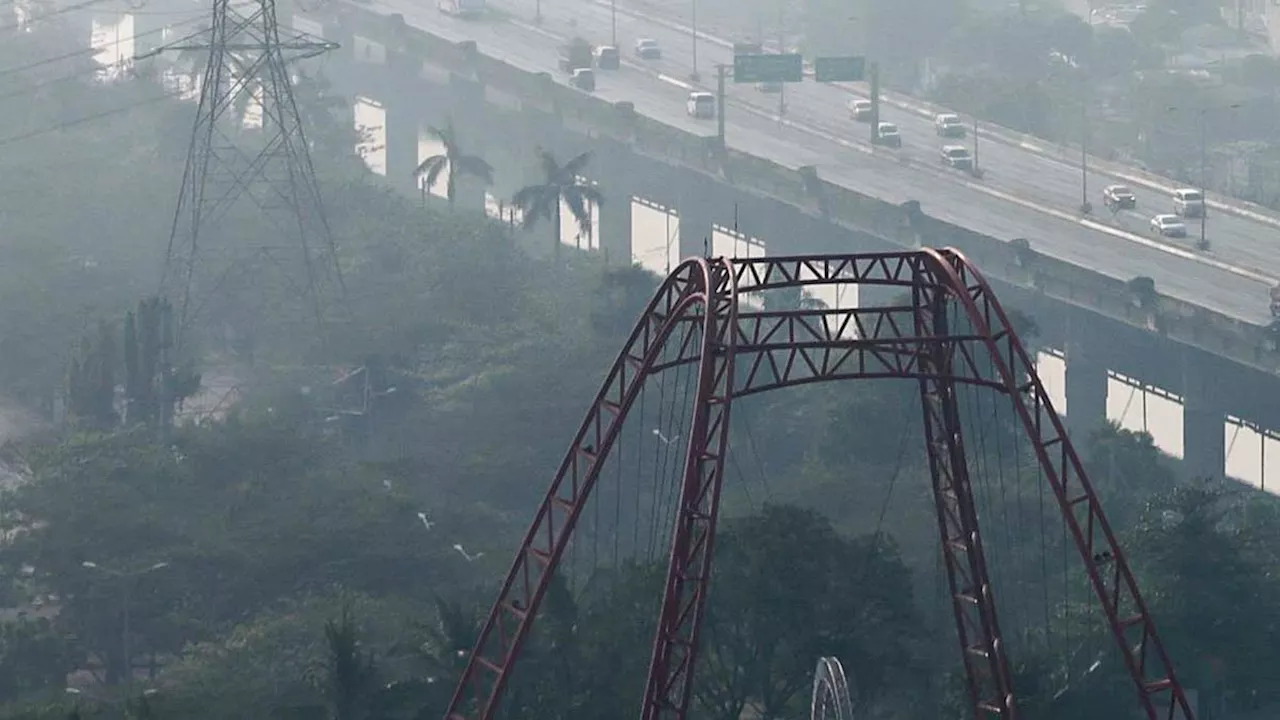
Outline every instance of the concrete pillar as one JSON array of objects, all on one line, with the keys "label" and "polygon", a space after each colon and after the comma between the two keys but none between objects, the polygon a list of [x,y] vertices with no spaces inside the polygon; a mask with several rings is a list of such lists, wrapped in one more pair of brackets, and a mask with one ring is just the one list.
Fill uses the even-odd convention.
[{"label": "concrete pillar", "polygon": [[633,204],[630,192],[620,188],[608,194],[599,210],[599,240],[600,248],[609,266],[630,266],[634,261],[634,253],[632,244]]},{"label": "concrete pillar", "polygon": [[350,23],[339,19],[333,19],[323,24],[323,39],[335,42],[339,45],[339,49],[333,51],[327,62],[321,64],[323,75],[332,83],[335,90],[344,95],[353,96],[361,92],[367,92],[361,81],[361,76],[368,70],[355,55],[354,46],[354,31]]},{"label": "concrete pillar", "polygon": [[419,137],[423,115],[418,99],[421,95],[420,61],[406,53],[394,52],[388,56],[386,92],[379,100],[383,102],[386,115],[386,141],[387,179],[393,187],[412,196],[419,195],[419,184],[413,173],[419,163]]},{"label": "concrete pillar", "polygon": [[629,181],[628,162],[631,155],[629,148],[616,140],[602,140],[596,161],[600,186],[604,199],[598,213],[600,249],[610,266],[628,266],[632,264],[634,256],[632,241],[632,204],[633,190]]},{"label": "concrete pillar", "polygon": [[518,144],[522,151],[536,158],[536,151],[540,149],[550,151],[559,161],[564,162],[575,148],[560,147],[558,143],[559,138],[560,118],[553,112],[530,105],[524,105],[521,109],[517,125]]},{"label": "concrete pillar", "polygon": [[1212,368],[1210,358],[1200,351],[1186,349],[1183,353],[1183,434],[1184,462],[1187,469],[1194,477],[1220,479],[1225,475],[1225,412],[1216,388],[1219,380]]},{"label": "concrete pillar", "polygon": [[713,190],[695,179],[689,179],[682,187],[677,206],[678,224],[678,261],[693,257],[702,257],[710,254],[714,219],[712,208],[714,201]]},{"label": "concrete pillar", "polygon": [[[484,85],[478,81],[451,73],[449,83],[450,110],[449,117],[462,153],[479,157],[493,165],[493,160],[488,156],[483,122],[485,102]],[[484,212],[487,184],[480,178],[466,174],[459,174],[455,190],[455,206],[462,209]]]},{"label": "concrete pillar", "polygon": [[1078,450],[1082,450],[1089,439],[1090,435],[1107,421],[1108,367],[1102,354],[1103,342],[1091,328],[1083,312],[1069,310],[1066,314],[1065,380],[1066,422],[1069,437]]},{"label": "concrete pillar", "polygon": [[[165,43],[164,32],[167,23],[164,16],[156,12],[150,13],[144,11],[132,14],[134,46],[133,50],[134,56],[142,56],[153,52]],[[178,39],[173,37],[170,41]]]},{"label": "concrete pillar", "polygon": [[506,149],[496,145],[488,145],[484,157],[494,168],[494,185],[488,190],[504,206],[509,205],[510,200],[523,185],[526,179],[525,170],[526,158],[514,156]]},{"label": "concrete pillar", "polygon": [[[537,224],[528,230],[517,229],[517,244],[526,252],[538,257],[551,257],[556,251],[556,244],[561,241],[556,235],[556,229],[552,220],[547,218],[541,218]],[[525,157],[519,169],[520,187],[543,184],[546,179],[540,167],[532,157]],[[562,219],[562,223],[567,227],[574,221],[566,215]],[[560,252],[564,252],[566,248],[559,248]]]},{"label": "concrete pillar", "polygon": [[386,158],[387,180],[394,188],[411,196],[419,195],[418,182],[414,175],[414,171],[420,161],[418,157],[419,129],[419,116],[414,110],[413,104],[404,99],[396,99],[385,106],[386,116]]}]

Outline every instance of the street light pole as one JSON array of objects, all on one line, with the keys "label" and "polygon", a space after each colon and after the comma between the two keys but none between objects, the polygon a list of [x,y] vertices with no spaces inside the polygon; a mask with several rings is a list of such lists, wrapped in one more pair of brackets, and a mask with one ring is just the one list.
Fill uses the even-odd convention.
[{"label": "street light pole", "polygon": [[1201,223],[1200,238],[1197,246],[1201,251],[1209,249],[1209,243],[1207,239],[1207,217],[1208,213],[1207,200],[1207,109],[1201,108],[1200,113],[1200,175],[1201,197]]},{"label": "street light pole", "polygon": [[535,0],[535,23],[539,25],[542,21],[541,4],[541,0]]},{"label": "street light pole", "polygon": [[1092,208],[1088,198],[1088,137],[1087,104],[1082,93],[1081,100],[1081,203],[1080,207],[1081,213],[1086,215],[1090,213]]},{"label": "street light pole", "polygon": [[725,118],[726,94],[726,77],[729,66],[722,64],[717,64],[717,132],[720,151],[723,153],[727,151],[725,132],[726,123]]},{"label": "street light pole", "polygon": [[159,562],[140,570],[132,571],[123,571],[107,568],[91,561],[82,561],[82,567],[100,572],[109,577],[122,582],[121,596],[122,604],[122,626],[121,649],[123,656],[126,688],[131,688],[134,673],[131,619],[131,608],[133,593],[133,585],[140,577],[169,566],[169,562]]},{"label": "street light pole", "polygon": [[698,37],[697,14],[697,0],[691,0],[691,25],[692,47],[692,71],[690,78],[695,81],[699,79],[698,62]]},{"label": "street light pole", "polygon": [[[778,53],[785,54],[788,50],[786,46],[785,13],[785,3],[779,3],[778,32]],[[781,125],[786,112],[786,91],[787,83],[783,82],[779,92],[778,117],[778,121]]]},{"label": "street light pole", "polygon": [[[1211,108],[1203,107],[1197,111],[1199,115],[1200,173],[1199,183],[1201,196],[1200,231],[1200,236],[1197,242],[1197,250],[1206,251],[1210,248],[1210,243],[1207,238],[1207,227],[1208,205],[1207,191],[1208,177],[1207,150],[1207,115]],[[1242,103],[1233,103],[1225,106],[1226,110],[1235,110],[1241,107]],[[1166,107],[1166,112],[1177,112],[1181,109],[1175,106]]]},{"label": "street light pole", "polygon": [[973,129],[973,170],[975,175],[980,173],[979,166],[979,133],[978,118],[975,114],[972,119]]},{"label": "street light pole", "polygon": [[616,0],[610,0],[611,35],[612,40],[612,44],[616,49],[617,45],[617,25],[616,4]]}]

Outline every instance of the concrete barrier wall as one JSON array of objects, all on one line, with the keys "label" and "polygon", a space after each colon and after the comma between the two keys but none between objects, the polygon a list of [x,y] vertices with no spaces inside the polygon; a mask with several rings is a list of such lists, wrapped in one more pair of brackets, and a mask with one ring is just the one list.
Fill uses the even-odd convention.
[{"label": "concrete barrier wall", "polygon": [[987,274],[1010,283],[1033,287],[1041,294],[1274,374],[1280,374],[1280,356],[1270,329],[1238,321],[1207,309],[1159,294],[1142,302],[1126,281],[1033,252],[1035,239],[1029,239],[1031,250],[923,215],[912,217],[904,208],[824,181],[804,171],[734,150],[718,152],[713,139],[694,134],[638,113],[628,103],[611,103],[558,82],[546,73],[529,71],[476,52],[474,43],[457,43],[405,25],[401,19],[350,6],[335,9],[337,21],[356,34],[384,43],[389,52],[411,53],[427,63],[467,77],[473,77],[508,98],[516,98],[522,108],[552,113],[568,129],[592,136],[609,136],[627,144],[633,151],[692,172],[707,174],[741,192],[780,200],[852,230],[874,235],[901,246],[955,247],[963,252]]}]

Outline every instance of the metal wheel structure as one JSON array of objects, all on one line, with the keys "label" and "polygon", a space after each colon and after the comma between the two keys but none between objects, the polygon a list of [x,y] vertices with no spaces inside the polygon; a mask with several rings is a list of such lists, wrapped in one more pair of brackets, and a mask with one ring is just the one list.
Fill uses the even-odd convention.
[{"label": "metal wheel structure", "polygon": [[824,657],[819,659],[815,673],[811,706],[811,720],[853,720],[853,706],[851,693],[848,681],[842,665],[836,657]]},{"label": "metal wheel structure", "polygon": [[[1031,360],[983,276],[958,251],[928,249],[889,253],[744,259],[690,259],[676,268],[659,289],[620,352],[541,503],[469,659],[446,714],[448,720],[491,719],[572,533],[630,408],[648,378],[675,365],[695,365],[698,378],[666,583],[641,712],[643,720],[687,718],[710,571],[732,399],[775,389],[832,380],[902,378],[918,382],[942,552],[974,718],[1016,718],[1016,699],[983,548],[955,391],[964,384],[988,389],[1007,399],[1046,479],[1136,690],[1143,715],[1151,720],[1195,717],[1111,527]],[[909,301],[893,306],[841,309],[756,310],[739,299],[749,294],[788,288],[851,284],[897,287]],[[701,342],[682,341],[674,361],[661,352],[675,330],[692,322],[701,327]]]}]

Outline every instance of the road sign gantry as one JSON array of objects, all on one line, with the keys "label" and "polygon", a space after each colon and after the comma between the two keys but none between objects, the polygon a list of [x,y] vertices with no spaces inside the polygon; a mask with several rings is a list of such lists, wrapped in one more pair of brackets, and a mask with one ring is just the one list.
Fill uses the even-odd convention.
[{"label": "road sign gantry", "polygon": [[734,83],[802,82],[804,73],[803,58],[800,54],[740,54],[734,56],[733,77]]}]

